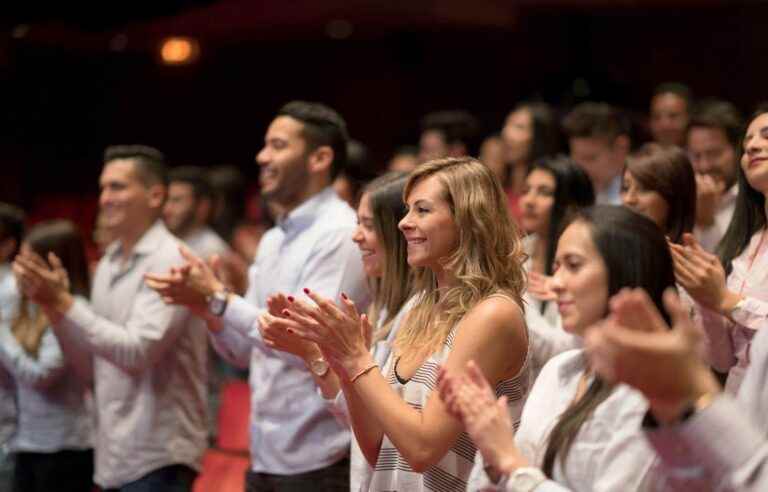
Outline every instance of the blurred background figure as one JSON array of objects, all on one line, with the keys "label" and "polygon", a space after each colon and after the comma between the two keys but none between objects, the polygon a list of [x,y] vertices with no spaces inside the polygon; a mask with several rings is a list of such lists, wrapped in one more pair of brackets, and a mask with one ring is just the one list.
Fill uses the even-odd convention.
[{"label": "blurred background figure", "polygon": [[690,89],[684,84],[676,82],[669,82],[661,84],[655,88],[650,105],[650,113],[649,126],[653,140],[662,145],[669,145],[684,146],[686,139],[686,130],[689,122],[692,105],[692,97]]},{"label": "blurred background figure", "polygon": [[201,258],[208,259],[214,255],[225,255],[229,250],[227,243],[208,225],[211,215],[213,203],[213,192],[204,169],[200,167],[188,166],[173,168],[169,173],[169,182],[168,195],[163,210],[163,219],[168,230],[188,245],[193,252]]},{"label": "blurred background figure", "polygon": [[615,108],[605,103],[586,102],[577,106],[566,116],[563,125],[568,138],[571,158],[578,163],[591,179],[596,195],[596,204],[621,205],[620,191],[622,174],[631,145],[629,124]]},{"label": "blurred background figure", "polygon": [[687,150],[696,175],[697,187],[697,207],[695,235],[697,239],[706,250],[713,252],[725,234],[734,213],[738,191],[737,181],[738,169],[738,161],[741,151],[744,121],[740,112],[733,104],[720,100],[708,100],[700,103],[692,116],[687,135]]},{"label": "blurred background figure", "polygon": [[[19,208],[6,203],[0,203],[0,323],[4,323],[16,316],[19,300],[19,294],[11,268],[11,262],[19,250],[24,232],[25,213]],[[16,430],[17,408],[15,394],[16,389],[13,378],[9,372],[0,363],[0,490],[12,490],[12,482],[14,466],[14,460],[12,455],[8,454],[6,445]]]},{"label": "blurred background figure", "polygon": [[479,122],[473,115],[464,110],[448,110],[430,113],[423,117],[421,124],[421,134],[419,140],[419,152],[418,159],[420,163],[435,159],[447,157],[456,157],[474,155],[479,131]]},{"label": "blurred background figure", "polygon": [[359,201],[362,189],[371,181],[376,178],[378,174],[375,168],[372,164],[367,146],[356,140],[349,140],[347,147],[347,161],[346,165],[335,179],[333,183],[333,186],[338,195],[355,210]]},{"label": "blurred background figure", "polygon": [[387,165],[387,171],[406,172],[411,172],[419,162],[418,155],[420,150],[415,146],[401,146],[396,149],[389,161]]},{"label": "blurred background figure", "polygon": [[[93,423],[91,390],[92,376],[92,362],[90,357],[74,359],[64,353],[46,315],[25,296],[21,296],[13,317],[0,320],[0,363],[13,379],[16,389],[14,397],[18,407],[18,417],[16,431],[7,447],[15,456],[14,491],[42,492],[46,491],[79,492],[91,490],[93,486]],[[83,242],[79,232],[70,221],[57,220],[41,223],[30,229],[22,244],[21,251],[26,254],[31,251],[45,259],[52,252],[60,259],[68,274],[70,293],[83,299],[88,298],[90,286],[88,266]]]},{"label": "blurred background figure", "polygon": [[536,160],[546,157],[551,157],[559,153],[561,140],[559,127],[553,107],[541,102],[521,102],[507,116],[501,135],[505,148],[505,174],[501,180],[508,197],[511,212],[514,218],[519,218],[520,213],[518,201],[523,192],[529,165]]}]

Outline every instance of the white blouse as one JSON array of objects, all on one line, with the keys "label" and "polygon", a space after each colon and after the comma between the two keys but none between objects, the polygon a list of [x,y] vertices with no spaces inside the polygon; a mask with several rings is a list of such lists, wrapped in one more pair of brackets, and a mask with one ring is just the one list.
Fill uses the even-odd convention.
[{"label": "white blouse", "polygon": [[[644,435],[641,424],[648,408],[647,402],[640,393],[625,385],[617,385],[608,397],[597,407],[592,415],[582,426],[573,442],[565,462],[558,456],[555,460],[552,479],[537,487],[536,491],[567,490],[582,492],[593,492],[677,490],[681,491],[704,490],[702,477],[676,477],[672,480]],[[585,358],[582,350],[572,350],[556,356],[543,369],[535,383],[523,410],[521,424],[515,436],[515,442],[519,450],[533,466],[542,467],[550,433],[561,415],[572,404],[585,369]],[[476,460],[468,490],[505,490],[505,483],[494,487],[484,472],[482,460]]]}]

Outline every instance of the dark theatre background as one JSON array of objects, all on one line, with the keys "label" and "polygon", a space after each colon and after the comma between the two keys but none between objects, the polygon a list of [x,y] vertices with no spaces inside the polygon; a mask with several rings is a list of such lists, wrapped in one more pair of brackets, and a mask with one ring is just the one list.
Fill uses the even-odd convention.
[{"label": "dark theatre background", "polygon": [[[498,131],[508,110],[520,99],[539,97],[564,109],[584,99],[603,100],[626,107],[642,123],[652,88],[659,82],[675,80],[687,83],[698,97],[715,96],[734,101],[746,112],[759,100],[768,99],[768,66],[765,50],[768,3],[756,1],[702,0],[412,0],[399,2],[334,0],[262,1],[240,0],[178,0],[158,2],[47,3],[33,0],[5,5],[0,16],[0,159],[0,200],[19,204],[30,212],[32,220],[68,215],[88,230],[92,226],[103,147],[116,143],[145,143],[162,148],[171,164],[236,164],[255,182],[257,172],[253,159],[270,118],[282,103],[295,98],[325,101],[346,117],[352,135],[370,146],[377,163],[382,165],[397,145],[417,143],[419,118],[429,110],[466,108],[481,118],[485,134]],[[189,36],[199,44],[199,57],[188,65],[172,66],[161,63],[160,45],[167,36]]]}]

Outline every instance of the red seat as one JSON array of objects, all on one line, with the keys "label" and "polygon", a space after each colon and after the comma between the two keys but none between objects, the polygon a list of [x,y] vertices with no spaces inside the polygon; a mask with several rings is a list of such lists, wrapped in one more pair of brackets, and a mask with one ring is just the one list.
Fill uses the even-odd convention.
[{"label": "red seat", "polygon": [[245,474],[250,465],[249,448],[250,389],[247,382],[239,380],[231,380],[222,385],[220,398],[221,402],[218,418],[218,436],[216,447],[207,450],[203,458],[201,471],[194,485],[193,492],[242,492],[245,488]]},{"label": "red seat", "polygon": [[240,452],[249,452],[250,388],[246,381],[238,380],[230,380],[222,385],[220,400],[221,402],[218,419],[218,432],[217,447],[221,450]]}]

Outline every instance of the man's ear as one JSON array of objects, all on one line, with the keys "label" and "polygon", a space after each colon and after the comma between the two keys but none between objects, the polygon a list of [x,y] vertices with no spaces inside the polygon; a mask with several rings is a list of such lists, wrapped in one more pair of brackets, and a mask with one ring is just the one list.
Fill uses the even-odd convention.
[{"label": "man's ear", "polygon": [[166,188],[163,184],[156,183],[148,187],[148,191],[149,203],[150,207],[154,209],[161,209],[164,204],[166,196]]},{"label": "man's ear", "polygon": [[312,152],[309,157],[309,171],[314,174],[322,173],[330,170],[332,164],[335,156],[333,149],[329,146],[325,145],[319,147]]}]

